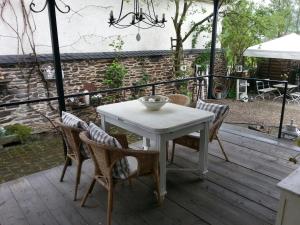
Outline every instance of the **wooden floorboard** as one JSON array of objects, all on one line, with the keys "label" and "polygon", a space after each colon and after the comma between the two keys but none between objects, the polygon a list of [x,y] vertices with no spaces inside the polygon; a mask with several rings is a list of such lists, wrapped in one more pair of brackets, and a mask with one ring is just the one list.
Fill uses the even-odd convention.
[{"label": "wooden floorboard", "polygon": [[[167,189],[168,193],[162,206],[158,206],[153,192],[154,184],[152,178],[146,177],[133,180],[132,186],[125,182],[117,185],[114,198],[113,225],[264,225],[271,225],[275,223],[276,212],[280,194],[276,184],[298,166],[293,164],[288,161],[289,156],[296,154],[298,149],[274,139],[268,139],[266,135],[259,137],[255,136],[255,131],[245,134],[240,131],[230,130],[233,126],[227,126],[219,133],[231,162],[225,162],[216,142],[209,145],[209,171],[205,180],[200,180],[196,174],[190,173],[168,173],[167,180]],[[73,201],[75,178],[75,165],[68,168],[64,181],[59,182],[62,166],[38,173],[10,182],[0,185],[0,225],[33,225],[37,224],[66,225],[93,225],[106,224],[107,192],[97,184],[88,199],[85,207],[80,207],[80,201],[91,181],[93,166],[91,161],[85,161],[78,193],[78,201]],[[197,154],[198,153],[179,146],[176,150],[176,154],[174,167],[194,166],[198,159]],[[137,142],[134,146],[139,146],[142,144]]]},{"label": "wooden floorboard", "polygon": [[16,200],[23,212],[29,224],[34,225],[40,225],[42,221],[42,225],[59,225],[59,224],[56,217],[48,210],[47,205],[47,204],[43,202],[35,191],[30,184],[26,178],[21,178],[10,184],[10,188]]},{"label": "wooden floorboard", "polygon": [[26,218],[21,208],[17,202],[11,191],[9,187],[9,184],[3,184],[1,185],[0,186],[0,224],[3,225],[13,225],[17,224],[22,225],[28,225],[29,223]]}]

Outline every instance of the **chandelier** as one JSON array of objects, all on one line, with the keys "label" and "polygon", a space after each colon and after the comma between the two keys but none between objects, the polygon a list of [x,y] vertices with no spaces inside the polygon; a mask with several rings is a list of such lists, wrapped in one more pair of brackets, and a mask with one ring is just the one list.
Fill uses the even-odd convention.
[{"label": "chandelier", "polygon": [[113,26],[120,29],[126,28],[131,26],[135,26],[141,29],[148,29],[152,27],[158,27],[162,28],[165,27],[165,22],[167,22],[165,18],[165,14],[162,14],[161,20],[155,12],[153,2],[153,0],[147,0],[145,1],[147,5],[147,9],[145,11],[140,5],[139,0],[134,0],[133,9],[133,11],[129,12],[128,13],[123,15],[123,10],[124,0],[122,0],[121,5],[121,7],[118,18],[115,18],[112,10],[111,9],[109,20],[109,26]]}]

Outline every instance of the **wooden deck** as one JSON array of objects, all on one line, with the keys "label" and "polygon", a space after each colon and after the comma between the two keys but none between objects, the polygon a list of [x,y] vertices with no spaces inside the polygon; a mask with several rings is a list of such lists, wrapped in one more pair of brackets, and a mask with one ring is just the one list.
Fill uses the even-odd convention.
[{"label": "wooden deck", "polygon": [[[134,181],[132,186],[126,183],[117,186],[114,202],[113,224],[118,225],[240,225],[265,225],[274,224],[280,191],[275,187],[278,182],[299,166],[288,162],[289,157],[296,154],[296,148],[274,139],[270,139],[262,135],[258,136],[253,132],[247,132],[224,125],[220,134],[231,162],[224,161],[218,147],[217,142],[209,145],[209,172],[206,180],[202,181],[194,174],[186,173],[169,173],[167,177],[167,187],[168,193],[162,207],[157,207],[153,193],[153,181],[148,178],[142,178]],[[57,167],[0,185],[0,225],[81,225],[86,224],[93,225],[105,224],[106,206],[106,193],[98,184],[87,202],[87,207],[81,208],[78,201],[72,201],[75,176],[74,167],[67,170],[64,182],[60,183],[59,178],[62,167]],[[193,152],[182,148],[177,148],[177,154],[175,159],[176,167],[191,165],[197,158]],[[91,163],[85,163],[78,196],[82,196],[90,180],[90,176],[93,172]]]}]

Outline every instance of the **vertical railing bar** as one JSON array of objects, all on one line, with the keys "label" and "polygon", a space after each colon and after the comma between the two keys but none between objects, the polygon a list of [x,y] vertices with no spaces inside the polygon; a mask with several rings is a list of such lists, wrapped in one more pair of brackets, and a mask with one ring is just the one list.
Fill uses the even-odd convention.
[{"label": "vertical railing bar", "polygon": [[155,87],[156,89],[155,85],[152,85],[152,95],[155,95]]},{"label": "vertical railing bar", "polygon": [[278,134],[278,138],[281,138],[282,132],[283,121],[284,119],[285,108],[287,96],[287,90],[288,84],[286,81],[284,85],[284,90],[283,99],[281,112],[280,121]]}]

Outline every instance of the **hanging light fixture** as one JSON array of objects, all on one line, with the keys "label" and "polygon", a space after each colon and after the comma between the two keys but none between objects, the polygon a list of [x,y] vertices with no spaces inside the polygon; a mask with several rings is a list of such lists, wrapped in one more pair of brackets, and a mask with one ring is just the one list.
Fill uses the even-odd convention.
[{"label": "hanging light fixture", "polygon": [[[133,9],[133,11],[126,13],[128,14],[123,15],[123,10],[124,0],[122,0],[121,5],[121,7],[118,18],[115,18],[112,10],[111,9],[109,20],[109,25],[121,29],[126,28],[131,26],[135,26],[141,29],[148,29],[152,27],[158,27],[162,28],[165,27],[165,22],[167,22],[165,18],[165,14],[162,14],[162,16],[160,19],[158,16],[155,12],[154,7],[153,0],[146,0],[147,7],[146,11],[145,9],[144,11],[139,2],[139,0],[134,0]],[[128,18],[127,20],[126,22],[126,18]]]}]

